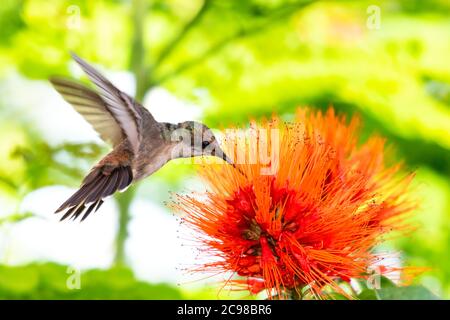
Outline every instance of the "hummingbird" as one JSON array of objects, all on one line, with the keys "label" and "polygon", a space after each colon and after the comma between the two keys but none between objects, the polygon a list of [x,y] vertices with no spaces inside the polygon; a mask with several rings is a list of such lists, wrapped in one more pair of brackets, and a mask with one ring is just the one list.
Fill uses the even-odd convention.
[{"label": "hummingbird", "polygon": [[175,124],[156,121],[150,112],[132,97],[120,90],[91,65],[75,54],[71,53],[72,57],[94,85],[96,90],[90,88],[78,82],[63,77],[51,77],[49,80],[53,86],[66,101],[74,107],[95,130],[104,141],[110,143],[113,149],[96,164],[92,168],[84,178],[79,189],[58,208],[55,213],[64,212],[61,221],[69,217],[74,220],[81,216],[81,221],[85,220],[92,212],[96,212],[103,203],[105,198],[119,191],[123,191],[129,186],[152,174],[173,159],[200,156],[215,156],[234,166],[234,162],[224,153],[212,131],[204,124],[193,121],[187,121]]}]

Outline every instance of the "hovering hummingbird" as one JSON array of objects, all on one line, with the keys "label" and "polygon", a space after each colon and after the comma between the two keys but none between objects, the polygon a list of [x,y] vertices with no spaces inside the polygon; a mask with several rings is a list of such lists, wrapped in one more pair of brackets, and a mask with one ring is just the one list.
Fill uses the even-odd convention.
[{"label": "hovering hummingbird", "polygon": [[[206,125],[192,121],[188,121],[176,124],[160,122],[156,121],[150,112],[138,102],[128,95],[117,88],[108,80],[84,60],[72,53],[72,57],[81,67],[96,87],[97,92],[75,81],[57,77],[50,78],[50,82],[66,101],[70,103],[99,134],[102,139],[112,144],[113,150],[100,160],[90,171],[84,179],[79,189],[57,209],[55,213],[66,211],[60,220],[70,217],[74,219],[82,215],[81,222],[92,212],[97,211],[102,204],[104,199],[117,191],[122,191],[132,184],[150,175],[159,169],[172,159],[176,158],[200,156],[216,156],[234,166],[232,160],[222,151],[217,140],[212,132]],[[177,134],[178,130],[188,134],[189,138],[179,139],[183,135]],[[191,137],[201,137],[199,142]]]}]

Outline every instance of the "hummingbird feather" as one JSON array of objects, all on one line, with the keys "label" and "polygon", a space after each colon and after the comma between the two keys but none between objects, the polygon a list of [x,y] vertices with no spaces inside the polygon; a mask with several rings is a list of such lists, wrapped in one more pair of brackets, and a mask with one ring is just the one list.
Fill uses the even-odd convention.
[{"label": "hummingbird feather", "polygon": [[85,86],[70,80],[57,77],[51,77],[50,81],[54,87],[68,103],[72,105],[77,112],[81,114],[84,118],[96,131],[104,141],[112,144],[112,146],[116,146],[124,139],[125,135],[122,129],[106,106],[106,104],[98,94]]},{"label": "hummingbird feather", "polygon": [[102,99],[105,103],[107,108],[120,126],[128,139],[135,153],[138,151],[141,138],[141,126],[142,119],[139,106],[133,98],[121,91],[89,64],[72,52],[72,57],[80,66],[90,79],[96,86]]},{"label": "hummingbird feather", "polygon": [[63,220],[70,217],[74,220],[84,212],[82,219],[83,220],[91,213],[94,208],[98,209],[103,202],[103,199],[111,195],[117,191],[121,191],[127,187],[132,181],[132,173],[130,167],[119,166],[113,169],[110,173],[106,174],[101,166],[93,169],[88,175],[78,190],[65,202],[57,209],[55,213],[67,210],[60,220]]}]

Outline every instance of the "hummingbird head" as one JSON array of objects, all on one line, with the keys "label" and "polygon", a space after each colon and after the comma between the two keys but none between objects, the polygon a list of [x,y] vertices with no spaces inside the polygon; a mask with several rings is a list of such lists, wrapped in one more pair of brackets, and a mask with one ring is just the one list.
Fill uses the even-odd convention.
[{"label": "hummingbird head", "polygon": [[[179,143],[178,144],[178,153],[176,157],[214,156],[218,157],[232,165],[235,166],[233,162],[225,153],[221,148],[218,141],[210,128],[201,123],[193,121],[188,121],[178,124],[177,129],[176,129]],[[179,129],[182,132],[178,132]]]}]

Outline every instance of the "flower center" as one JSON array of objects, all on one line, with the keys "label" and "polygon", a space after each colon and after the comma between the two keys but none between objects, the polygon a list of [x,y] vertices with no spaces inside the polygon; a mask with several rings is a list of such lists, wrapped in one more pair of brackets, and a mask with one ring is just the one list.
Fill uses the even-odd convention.
[{"label": "flower center", "polygon": [[249,228],[244,230],[242,234],[242,237],[246,240],[259,240],[262,230],[258,223],[257,223],[255,219],[251,219],[253,220],[250,222]]},{"label": "flower center", "polygon": [[304,217],[309,215],[313,208],[302,203],[299,199],[302,195],[298,192],[289,188],[275,186],[274,180],[271,184],[270,195],[270,205],[268,206],[264,215],[260,216],[257,197],[252,186],[242,188],[234,194],[233,198],[228,200],[228,216],[230,223],[228,227],[232,232],[228,233],[238,236],[235,241],[240,244],[240,253],[238,265],[239,274],[245,276],[261,276],[264,266],[268,264],[283,264],[283,258],[286,254],[285,238],[298,238],[298,235],[302,233],[301,225],[310,222]]}]

